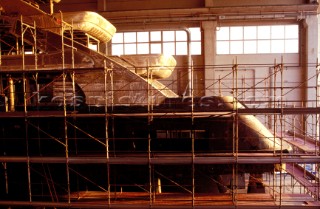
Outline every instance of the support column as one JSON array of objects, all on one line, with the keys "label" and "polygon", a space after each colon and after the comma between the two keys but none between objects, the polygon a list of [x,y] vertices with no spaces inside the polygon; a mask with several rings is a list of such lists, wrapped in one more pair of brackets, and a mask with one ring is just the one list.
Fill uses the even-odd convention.
[{"label": "support column", "polygon": [[317,88],[309,88],[311,87],[315,87],[316,85],[316,76],[314,76],[316,73],[316,68],[318,52],[318,19],[316,15],[311,15],[313,16],[307,16],[305,20],[306,42],[306,54],[305,52],[306,59],[305,57],[306,65],[305,74],[308,80],[307,83],[308,88],[306,90],[306,100],[309,101],[313,100],[315,102],[309,103],[306,105],[309,107],[315,107],[316,89]]},{"label": "support column", "polygon": [[216,43],[215,45],[216,39],[216,32],[217,22],[215,21],[206,21],[202,23],[203,34],[204,34],[203,40],[204,46],[203,50],[205,71],[205,95],[208,96],[217,95],[217,93],[213,84],[214,80],[215,80],[215,76],[213,67],[215,63],[216,53]]},{"label": "support column", "polygon": [[[310,15],[312,16],[307,16],[304,22],[305,42],[304,55],[302,61],[303,70],[304,70],[306,85],[304,98],[305,102],[305,107],[317,107],[316,101],[317,93],[317,88],[316,90],[317,82],[317,75],[316,77],[317,70],[316,70],[318,51],[318,19],[316,15]],[[306,134],[311,134],[316,132],[313,132],[319,128],[315,126],[315,122],[312,117],[305,116],[307,117],[303,120],[306,122],[305,126],[305,130],[304,130]],[[311,126],[306,124],[312,124]]]}]

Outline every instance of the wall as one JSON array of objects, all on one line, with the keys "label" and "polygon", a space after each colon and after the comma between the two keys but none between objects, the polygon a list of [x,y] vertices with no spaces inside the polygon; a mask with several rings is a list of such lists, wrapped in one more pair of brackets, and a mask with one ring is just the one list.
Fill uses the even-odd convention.
[{"label": "wall", "polygon": [[[274,54],[230,55],[217,55],[215,52],[215,30],[217,26],[230,26],[245,25],[249,24],[253,25],[268,24],[280,24],[293,23],[295,20],[290,21],[278,19],[278,20],[241,22],[236,20],[233,22],[231,21],[212,24],[209,28],[209,23],[203,24],[205,46],[206,50],[204,50],[204,62],[206,66],[205,73],[205,77],[206,81],[205,88],[206,95],[218,95],[222,92],[218,88],[224,84],[218,81],[219,77],[225,76],[221,69],[225,68],[224,66],[229,65],[225,71],[231,70],[233,64],[239,64],[239,68],[246,69],[254,71],[255,81],[245,86],[246,87],[254,86],[258,89],[264,87],[271,87],[270,81],[267,78],[265,82],[259,81],[270,76],[270,70],[275,64],[280,64],[282,60],[285,68],[283,85],[287,88],[304,83],[310,86],[315,86],[314,79],[312,79],[307,83],[303,81],[308,80],[308,75],[311,76],[315,73],[315,68],[316,56],[313,52],[318,43],[318,36],[314,33],[315,27],[314,18],[312,25],[310,20],[304,23],[304,21],[296,20],[296,23],[300,25],[300,53],[286,54]],[[315,95],[308,90],[302,91],[297,89],[286,94],[286,99],[294,101],[290,105],[300,106],[302,105],[300,101],[309,100]],[[224,90],[224,94],[232,94],[232,87],[229,83],[230,91]],[[254,96],[254,91],[247,91],[247,96]],[[248,81],[252,75],[244,75]],[[227,79],[231,80],[232,73]],[[277,84],[280,88],[281,82]],[[308,63],[310,67],[306,67]],[[239,75],[240,80],[242,75]],[[271,93],[268,91],[267,95]],[[304,96],[308,94],[308,97]]]},{"label": "wall", "polygon": [[97,11],[97,0],[80,0],[82,1],[76,0],[62,0],[60,3],[56,4],[55,5],[55,12],[62,11],[62,12],[79,11]]},{"label": "wall", "polygon": [[[177,62],[177,66],[172,74],[169,78],[160,80],[160,81],[179,95],[182,96],[188,96],[188,87],[190,83],[189,84],[188,75],[188,69],[190,69],[188,66],[188,58],[187,56],[183,56],[179,55],[181,56],[174,56]],[[203,70],[203,59],[201,55],[195,55],[190,58],[192,58],[193,66],[193,77],[194,83],[193,81],[194,96],[201,96],[205,95],[204,86],[205,82]]]},{"label": "wall", "polygon": [[[75,0],[68,0],[56,5],[56,10],[62,9],[62,11],[81,10],[97,10],[112,20],[116,22],[117,31],[132,31],[137,30],[142,31],[149,28],[174,28],[191,26],[194,27],[201,26],[203,30],[203,55],[194,57],[194,65],[198,66],[196,76],[197,93],[201,95],[217,95],[216,86],[209,83],[213,80],[218,78],[209,66],[231,64],[236,56],[239,64],[254,63],[258,65],[267,63],[271,65],[276,61],[277,63],[281,62],[281,55],[277,54],[255,55],[215,55],[215,28],[219,23],[216,21],[219,16],[214,16],[228,11],[235,12],[234,8],[240,8],[236,17],[234,12],[233,16],[228,16],[224,23],[225,25],[260,24],[276,24],[280,22],[301,22],[310,14],[310,11],[315,12],[316,7],[312,7],[310,0],[284,0],[280,1],[272,0],[259,0],[255,1],[245,0],[241,1],[235,0],[164,0],[160,2],[155,0],[84,0],[80,2]],[[300,54],[295,54],[285,55],[283,59],[285,63],[290,63],[296,67],[290,67],[293,73],[287,75],[287,84],[291,84],[302,81],[306,75],[313,71],[312,67],[306,68],[306,63],[316,62],[315,55],[310,52],[314,51],[318,52],[318,41],[313,29],[315,26],[309,21],[301,36],[301,49]],[[178,94],[183,94],[183,90],[188,82],[182,74],[186,72],[187,67],[179,67],[169,80],[163,82],[172,83],[172,88],[176,90]],[[277,17],[266,20],[263,13],[270,15],[275,10],[275,14],[279,14],[279,8],[288,9],[290,6],[290,12],[287,11],[282,14],[288,15],[278,20]],[[250,68],[250,72],[256,71],[254,76],[261,77],[269,75],[269,67],[254,69]],[[295,95],[295,99],[303,100],[311,97],[312,92],[301,92]],[[186,57],[182,56],[177,56],[178,65],[185,66]],[[254,13],[259,12],[260,16],[249,15]],[[260,7],[259,11],[254,10],[255,6]],[[177,79],[180,82],[172,82]],[[316,47],[312,46],[316,43]],[[287,20],[288,17],[292,19]]]},{"label": "wall", "polygon": [[56,11],[61,10],[65,12],[70,11],[107,11],[111,12],[118,11],[135,11],[139,10],[162,9],[174,9],[199,8],[205,6],[204,0],[174,0],[176,1],[168,0],[161,0],[161,2],[154,0],[83,0],[79,1],[75,0],[63,0],[60,4],[56,4]]},{"label": "wall", "polygon": [[[302,73],[299,61],[299,54],[289,54],[285,55],[277,54],[266,54],[262,55],[217,55],[216,60],[216,66],[226,66],[227,64],[231,67],[225,69],[224,67],[218,67],[209,72],[206,73],[206,78],[214,80],[219,78],[220,75],[221,79],[227,73],[223,73],[223,71],[232,73],[231,64],[238,64],[238,75],[239,99],[247,100],[251,101],[256,100],[258,101],[262,98],[274,100],[278,98],[266,98],[274,95],[272,89],[274,85],[273,80],[274,66],[279,64],[283,61],[284,67],[282,84],[281,81],[281,75],[280,70],[276,75],[277,80],[276,85],[278,88],[276,95],[280,97],[281,93],[279,89],[282,85],[287,88],[283,91],[285,95],[283,99],[287,100],[289,106],[300,106],[301,97],[301,93],[299,89],[289,92],[288,87],[294,87],[298,85],[302,82]],[[225,78],[230,81],[224,81],[224,87],[230,87],[229,91],[225,90],[223,95],[232,95],[232,87],[231,80],[233,79],[233,75],[231,74]],[[220,84],[216,83],[213,87],[209,79],[205,86],[210,86],[207,92],[209,94],[211,89],[214,88],[218,89]],[[227,82],[230,85],[226,85]]]},{"label": "wall", "polygon": [[160,9],[170,9],[187,8],[191,8],[204,7],[204,0],[173,0],[175,1],[169,0],[161,0],[161,2],[156,0],[106,0],[106,11],[128,11],[139,10]]},{"label": "wall", "polygon": [[310,1],[304,0],[283,0],[279,1],[275,0],[254,0],[256,1],[248,0],[240,0],[242,1],[236,0],[207,0],[205,1],[206,7],[214,7],[233,6],[242,6],[251,5],[249,6],[258,5],[296,5],[308,3]]}]

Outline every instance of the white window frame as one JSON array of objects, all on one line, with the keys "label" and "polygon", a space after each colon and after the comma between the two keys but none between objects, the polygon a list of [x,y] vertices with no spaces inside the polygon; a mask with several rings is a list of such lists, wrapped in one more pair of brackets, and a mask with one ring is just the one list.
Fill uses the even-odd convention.
[{"label": "white window frame", "polygon": [[274,54],[299,53],[299,26],[295,24],[284,24],[282,25],[274,25],[252,26],[232,26],[220,27],[216,32],[216,52],[218,55],[239,54]]},{"label": "white window frame", "polygon": [[[113,39],[111,43],[112,47],[112,55],[125,55],[148,54],[158,54],[181,55],[187,55],[187,44],[188,46],[187,37],[187,32],[183,30],[177,30],[173,31],[167,30],[157,31],[145,31],[123,32],[119,32],[115,34]],[[194,28],[189,28],[191,35],[191,55],[201,55],[201,34],[199,26]],[[143,33],[144,38],[141,37]]]}]

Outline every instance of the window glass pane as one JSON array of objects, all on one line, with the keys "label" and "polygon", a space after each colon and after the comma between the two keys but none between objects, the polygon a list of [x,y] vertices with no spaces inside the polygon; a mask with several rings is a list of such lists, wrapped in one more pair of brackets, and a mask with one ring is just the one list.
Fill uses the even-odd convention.
[{"label": "window glass pane", "polygon": [[258,26],[258,39],[270,39],[270,26]]},{"label": "window glass pane", "polygon": [[162,52],[161,48],[161,44],[151,44],[151,54],[161,54]]},{"label": "window glass pane", "polygon": [[174,41],[175,39],[175,32],[173,31],[163,31],[163,41]]},{"label": "window glass pane", "polygon": [[272,40],[271,43],[271,53],[284,53],[284,40]]},{"label": "window glass pane", "polygon": [[88,46],[89,48],[90,49],[96,51],[97,51],[98,48],[97,44],[90,44],[90,42]]},{"label": "window glass pane", "polygon": [[138,43],[137,46],[137,54],[149,54],[149,44],[147,43]]},{"label": "window glass pane", "polygon": [[271,26],[271,39],[284,39],[284,26],[282,25],[278,25],[280,26]]},{"label": "window glass pane", "polygon": [[194,55],[201,55],[201,43],[200,41],[198,42],[191,42],[191,54]]},{"label": "window glass pane", "polygon": [[177,42],[176,45],[176,55],[187,55],[188,51],[187,53],[187,42]]},{"label": "window glass pane", "polygon": [[123,55],[124,54],[123,49],[123,44],[112,44],[112,55]]},{"label": "window glass pane", "polygon": [[285,26],[285,38],[288,39],[298,39],[299,35],[299,30],[298,25],[289,25]]},{"label": "window glass pane", "polygon": [[[153,54],[157,54],[164,53],[162,49],[165,49],[165,53],[172,54],[176,53],[182,55],[187,55],[187,32],[183,30],[177,31],[148,31],[132,32],[116,33],[112,40],[112,55],[129,54],[147,54],[149,53]],[[191,35],[191,44],[193,48],[191,51],[192,54],[201,54],[201,32],[199,27],[189,28]],[[165,44],[162,42],[168,42]]]},{"label": "window glass pane", "polygon": [[270,53],[270,41],[268,40],[258,40],[258,53]]},{"label": "window glass pane", "polygon": [[257,27],[255,26],[247,26],[245,27],[244,28],[244,39],[246,40],[257,39]]},{"label": "window glass pane", "polygon": [[298,53],[299,51],[299,45],[298,40],[285,40],[285,53]]},{"label": "window glass pane", "polygon": [[217,40],[229,40],[229,27],[220,27],[220,29],[216,31]]},{"label": "window glass pane", "polygon": [[125,50],[124,54],[128,55],[132,54],[136,54],[136,44],[126,44],[124,45],[125,49]]},{"label": "window glass pane", "polygon": [[229,54],[229,42],[227,41],[218,41],[217,44],[217,54]]},{"label": "window glass pane", "polygon": [[230,27],[230,40],[242,40],[243,38],[243,27]]},{"label": "window glass pane", "polygon": [[137,35],[137,42],[149,42],[149,32],[138,32]]},{"label": "window glass pane", "polygon": [[163,54],[168,55],[174,55],[175,53],[175,44],[173,43],[164,43],[163,46]]},{"label": "window glass pane", "polygon": [[154,31],[150,32],[151,37],[150,40],[153,41],[161,41],[161,32],[159,31]]},{"label": "window glass pane", "polygon": [[136,42],[136,32],[126,32],[128,33],[124,33],[124,43],[132,43]]},{"label": "window glass pane", "polygon": [[256,40],[253,40],[249,41],[244,41],[244,53],[247,54],[252,54],[257,53],[257,42]]},{"label": "window glass pane", "polygon": [[242,54],[243,52],[243,42],[241,41],[231,41],[230,44],[230,54]]},{"label": "window glass pane", "polygon": [[241,27],[237,26],[233,27],[223,27],[219,28],[216,32],[217,54],[250,54],[259,53],[257,54],[266,53],[298,53],[299,49],[299,29],[298,25],[270,25],[268,26],[245,26]]},{"label": "window glass pane", "polygon": [[187,35],[186,31],[176,31],[176,41],[187,41]]},{"label": "window glass pane", "polygon": [[115,33],[112,39],[112,43],[123,43],[123,33]]},{"label": "window glass pane", "polygon": [[189,28],[189,29],[191,33],[191,40],[194,41],[200,41],[201,39],[201,32],[199,27],[195,28]]}]

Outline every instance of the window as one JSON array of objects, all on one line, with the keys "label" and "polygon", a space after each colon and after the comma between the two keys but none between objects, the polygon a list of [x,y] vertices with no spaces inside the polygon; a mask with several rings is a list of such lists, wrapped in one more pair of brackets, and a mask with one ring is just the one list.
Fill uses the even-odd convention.
[{"label": "window", "polygon": [[[154,31],[132,32],[123,32],[115,34],[112,40],[112,55],[121,55],[144,54],[159,54],[182,55],[187,55],[188,51],[188,43],[187,32],[182,30],[176,31]],[[201,35],[200,28],[189,28],[191,35],[191,55],[201,55]]]},{"label": "window", "polygon": [[217,54],[253,54],[276,53],[299,53],[299,30],[298,25],[273,25],[271,26],[243,26],[221,27],[216,33],[216,42]]}]

